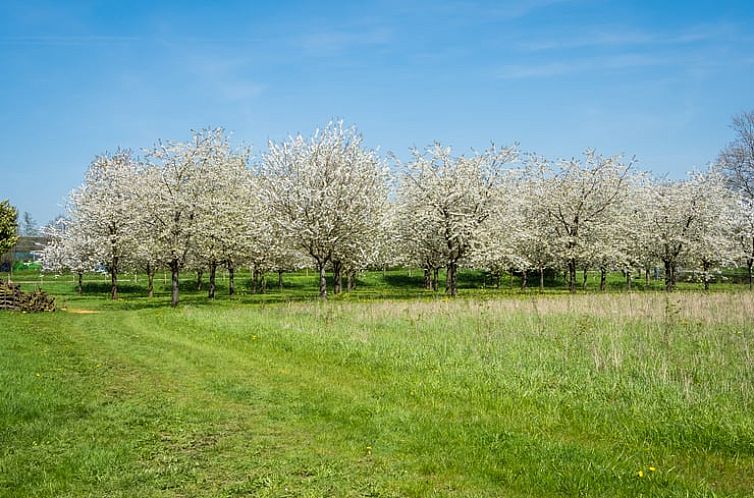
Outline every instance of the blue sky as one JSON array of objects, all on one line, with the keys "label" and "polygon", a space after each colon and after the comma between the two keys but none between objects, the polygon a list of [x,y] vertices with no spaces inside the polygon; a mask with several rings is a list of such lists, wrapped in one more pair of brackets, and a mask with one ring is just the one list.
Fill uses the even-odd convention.
[{"label": "blue sky", "polygon": [[191,129],[221,125],[233,133],[234,140],[262,152],[268,139],[278,140],[298,131],[307,133],[336,116],[359,126],[369,145],[405,158],[409,147],[439,140],[461,151],[517,141],[522,149],[555,158],[576,156],[588,146],[606,154],[636,155],[641,168],[677,177],[710,161],[731,138],[730,116],[754,106],[754,1],[665,1],[535,0],[487,2],[461,1],[288,2],[32,1],[0,1],[0,195],[44,223],[61,212],[65,194],[80,183],[87,165],[96,154],[122,147],[140,150],[159,139],[186,139]]}]

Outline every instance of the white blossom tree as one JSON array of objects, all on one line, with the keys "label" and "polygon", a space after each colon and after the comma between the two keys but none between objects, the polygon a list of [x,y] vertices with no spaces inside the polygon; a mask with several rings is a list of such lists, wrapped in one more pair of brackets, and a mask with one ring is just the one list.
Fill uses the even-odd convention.
[{"label": "white blossom tree", "polygon": [[526,169],[525,176],[508,195],[508,204],[517,207],[516,219],[519,228],[514,239],[514,249],[519,261],[519,269],[525,265],[525,270],[536,270],[538,274],[540,292],[544,290],[544,277],[546,268],[555,268],[556,262],[553,245],[556,238],[556,231],[550,215],[543,200],[547,192],[547,186],[537,180],[537,174],[533,175]]},{"label": "white blossom tree", "polygon": [[637,268],[643,273],[645,289],[649,287],[652,270],[657,268],[659,259],[656,249],[656,235],[653,223],[655,211],[654,200],[654,194],[651,177],[641,173],[633,176],[629,186],[629,195],[620,210],[618,226],[619,232],[615,235],[624,261],[623,265],[627,269],[633,267]]},{"label": "white blossom tree", "polygon": [[539,174],[539,180],[544,186],[542,203],[546,208],[557,234],[556,244],[558,252],[568,270],[568,287],[571,292],[576,291],[576,274],[579,264],[587,261],[586,252],[587,246],[586,235],[609,218],[612,210],[617,208],[627,195],[626,179],[634,161],[624,164],[619,156],[605,157],[592,150],[586,150],[583,160],[574,159],[559,161],[554,169],[546,160],[533,155],[531,169]]},{"label": "white blossom tree", "polygon": [[[136,270],[143,270],[147,277],[147,297],[152,298],[154,295],[154,278],[157,271],[163,264],[163,251],[158,238],[154,236],[152,231],[154,224],[149,220],[143,220],[135,229],[135,236],[137,243],[133,253],[130,258],[133,266]],[[139,178],[140,184],[145,178]]]},{"label": "white blossom tree", "polygon": [[708,175],[692,174],[688,179],[674,181],[656,181],[646,185],[646,196],[651,206],[649,221],[655,255],[664,264],[665,289],[670,292],[676,287],[679,266],[684,263],[695,264],[694,260],[701,261],[702,268],[711,266],[714,256],[709,252],[710,246],[720,236],[709,231],[714,203],[719,202],[722,198],[718,196],[722,194],[719,182],[713,182]]},{"label": "white blossom tree", "polygon": [[412,188],[404,188],[408,185],[404,182],[401,186],[398,199],[390,225],[389,232],[394,243],[393,247],[394,251],[392,259],[397,264],[411,267],[415,266],[423,269],[424,279],[424,289],[438,291],[439,270],[447,264],[447,246],[444,239],[441,235],[441,226],[432,209],[423,204],[419,196],[413,195]]},{"label": "white blossom tree", "polygon": [[291,269],[296,266],[292,261],[295,252],[292,248],[295,244],[282,229],[280,224],[274,222],[272,209],[265,200],[265,194],[262,189],[266,182],[256,174],[253,178],[253,186],[250,190],[248,200],[251,207],[250,215],[247,221],[247,239],[248,243],[245,249],[245,261],[250,266],[252,278],[251,283],[253,293],[263,293],[267,291],[266,273],[275,270],[278,274],[278,287],[282,287],[282,273],[287,269]]},{"label": "white blossom tree", "polygon": [[472,266],[485,270],[491,274],[496,287],[500,286],[500,278],[503,272],[520,273],[522,290],[527,288],[529,272],[536,269],[540,270],[540,283],[543,287],[543,272],[548,263],[547,247],[549,243],[540,230],[544,227],[540,199],[531,195],[533,184],[526,175],[519,172],[500,184],[496,190],[490,215],[479,227],[478,240],[469,258]]},{"label": "white blossom tree", "polygon": [[308,138],[298,135],[280,143],[269,142],[268,152],[264,156],[262,176],[265,181],[263,191],[272,214],[272,218],[286,238],[294,243],[296,248],[307,253],[314,261],[319,273],[319,293],[321,298],[327,298],[326,268],[328,264],[337,265],[359,245],[367,242],[379,229],[386,203],[387,191],[386,184],[387,170],[375,152],[364,149],[362,136],[353,128],[345,128],[342,122],[331,122]]},{"label": "white blossom tree", "polygon": [[446,260],[446,294],[457,296],[457,274],[459,265],[478,242],[479,228],[490,215],[496,190],[503,180],[506,166],[518,158],[516,147],[497,148],[493,145],[485,151],[469,156],[453,156],[451,149],[436,143],[424,151],[414,149],[412,153],[413,159],[405,165],[403,175],[404,200],[424,216],[428,230],[417,233],[417,237],[439,238],[442,242]]},{"label": "white blossom tree", "polygon": [[699,270],[699,275],[705,290],[709,290],[709,285],[713,278],[713,271],[721,266],[730,265],[735,261],[737,248],[734,233],[734,198],[731,191],[725,187],[724,179],[716,169],[701,173],[693,173],[690,180],[698,194],[695,199],[693,205],[695,217],[691,225],[690,248],[690,262]]},{"label": "white blossom tree", "polygon": [[208,297],[214,300],[216,291],[216,272],[219,265],[226,265],[231,275],[229,289],[231,295],[235,293],[234,276],[236,264],[243,255],[248,244],[248,221],[251,215],[251,176],[247,168],[248,150],[234,151],[222,128],[205,131],[205,142],[200,163],[193,180],[196,185],[198,199],[194,226],[195,236],[193,242],[195,247],[194,258],[200,266],[209,268],[209,280]]},{"label": "white blossom tree", "polygon": [[754,288],[754,200],[750,199],[744,195],[739,195],[732,205],[732,212],[730,216],[731,221],[732,237],[734,238],[736,251],[736,260],[744,264],[747,270],[747,279],[750,291]]},{"label": "white blossom tree", "polygon": [[143,184],[145,189],[142,209],[146,212],[155,238],[160,249],[160,260],[170,269],[172,286],[171,297],[171,305],[176,307],[179,302],[179,276],[195,248],[202,199],[203,187],[200,180],[202,171],[210,162],[214,161],[223,144],[220,140],[221,136],[214,129],[194,132],[191,142],[186,143],[174,142],[159,142],[149,154],[150,163],[143,171],[144,179]]},{"label": "white blossom tree", "polygon": [[665,291],[672,291],[675,287],[677,280],[677,268],[690,242],[691,233],[696,214],[693,208],[699,193],[687,182],[658,181],[647,185],[647,196],[652,207],[650,215],[650,229],[653,235],[653,246],[656,257],[664,264]]},{"label": "white blossom tree", "polygon": [[111,277],[111,299],[118,299],[118,275],[125,261],[134,251],[136,241],[133,236],[142,213],[135,188],[137,175],[136,164],[132,159],[130,151],[120,150],[113,154],[104,154],[95,158],[86,172],[84,184],[71,194],[69,216],[74,228],[66,233],[79,232],[81,237],[86,237],[95,254],[105,265]]},{"label": "white blossom tree", "polygon": [[97,263],[96,257],[93,245],[87,234],[76,226],[69,220],[63,217],[59,217],[47,226],[43,227],[42,232],[47,240],[46,245],[42,251],[41,255],[42,271],[60,274],[66,269],[77,276],[77,293],[81,294],[83,290],[83,273],[93,270]]}]

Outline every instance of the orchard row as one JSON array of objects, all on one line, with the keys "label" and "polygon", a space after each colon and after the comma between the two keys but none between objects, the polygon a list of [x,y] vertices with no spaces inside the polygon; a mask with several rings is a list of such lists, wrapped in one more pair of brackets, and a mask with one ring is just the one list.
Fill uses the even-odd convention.
[{"label": "orchard row", "polygon": [[603,287],[607,273],[618,269],[627,273],[663,270],[667,291],[674,288],[680,268],[693,271],[706,286],[723,267],[747,267],[751,279],[754,249],[754,183],[745,127],[737,128],[738,137],[721,155],[719,164],[679,180],[657,179],[620,157],[607,157],[588,149],[581,158],[554,161],[507,146],[459,156],[439,143],[411,153],[410,161],[387,160],[365,146],[357,129],[334,122],[308,136],[297,135],[279,143],[271,142],[263,156],[253,160],[248,150],[234,148],[221,128],[195,132],[189,142],[160,142],[138,159],[126,150],[99,156],[91,164],[81,187],[71,193],[66,215],[46,229],[50,241],[44,252],[44,266],[49,272],[66,269],[79,274],[104,264],[112,279],[112,298],[117,298],[118,274],[126,270],[146,271],[150,282],[158,268],[170,269],[173,280],[173,304],[178,304],[178,277],[185,270],[206,270],[212,298],[217,267],[227,267],[233,287],[234,270],[243,264],[258,273],[312,267],[320,273],[320,296],[327,297],[326,272],[333,271],[336,294],[359,271],[371,267],[404,265],[423,268],[427,288],[436,288],[439,269],[447,270],[446,293],[456,296],[458,267],[483,269],[495,275],[507,271],[538,274],[541,283],[547,269],[565,270],[570,290],[575,290],[577,270],[600,270]]}]

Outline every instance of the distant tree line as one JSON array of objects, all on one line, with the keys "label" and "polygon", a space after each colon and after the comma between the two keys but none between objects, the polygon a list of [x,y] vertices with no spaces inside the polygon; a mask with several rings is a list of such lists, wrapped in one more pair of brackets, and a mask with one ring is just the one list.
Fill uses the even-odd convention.
[{"label": "distant tree line", "polygon": [[179,304],[179,274],[188,271],[207,272],[209,298],[215,297],[217,268],[228,270],[230,294],[235,292],[235,269],[251,267],[253,286],[262,286],[266,272],[282,273],[306,267],[318,271],[320,297],[328,297],[327,272],[333,272],[334,294],[353,288],[356,273],[371,267],[404,266],[423,268],[425,288],[437,290],[439,270],[446,269],[445,292],[455,297],[459,267],[482,269],[497,277],[511,271],[521,274],[525,286],[531,276],[543,288],[546,271],[564,271],[570,291],[577,291],[579,272],[599,271],[602,290],[609,272],[619,270],[627,276],[628,286],[638,272],[648,281],[655,268],[662,267],[667,291],[675,288],[681,268],[692,271],[706,289],[724,267],[746,267],[751,288],[754,262],[754,111],[733,118],[734,139],[721,153],[716,164],[677,180],[658,178],[636,168],[634,161],[587,150],[582,157],[554,161],[507,145],[460,156],[439,143],[412,151],[408,162],[385,158],[365,146],[358,130],[335,121],[307,136],[297,135],[280,142],[270,142],[262,156],[254,159],[248,149],[234,148],[222,129],[197,130],[187,142],[159,142],[138,158],[125,149],[95,157],[81,186],[71,193],[65,215],[43,229],[50,241],[42,256],[46,271],[68,270],[79,275],[104,264],[111,278],[111,298],[118,298],[118,276],[125,270],[146,272],[150,297],[156,270],[169,270],[172,276],[172,305]]}]

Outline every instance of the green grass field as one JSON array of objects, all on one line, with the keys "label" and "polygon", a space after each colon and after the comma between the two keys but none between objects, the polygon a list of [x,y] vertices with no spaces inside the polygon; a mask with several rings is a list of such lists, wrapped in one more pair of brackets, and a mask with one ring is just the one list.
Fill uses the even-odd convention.
[{"label": "green grass field", "polygon": [[[171,310],[164,287],[153,301],[143,298],[143,279],[123,280],[122,300],[109,302],[106,282],[88,282],[85,296],[76,296],[70,281],[45,277],[42,286],[56,294],[66,311],[50,314],[0,314],[0,497],[283,496],[754,496],[754,298],[743,289],[705,294],[648,292],[565,295],[555,286],[545,294],[467,288],[456,301],[413,288],[421,275],[392,272],[365,275],[357,292],[321,303],[316,300],[313,275],[288,277],[285,290],[209,302],[186,281],[181,307]],[[466,275],[468,288],[478,276]],[[35,274],[16,276],[34,282]]]}]

